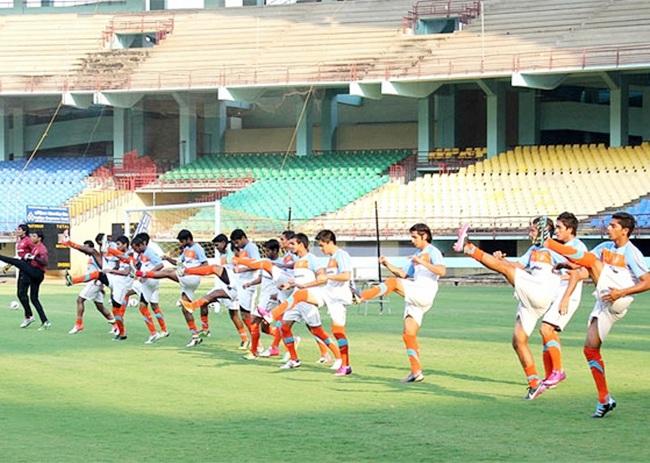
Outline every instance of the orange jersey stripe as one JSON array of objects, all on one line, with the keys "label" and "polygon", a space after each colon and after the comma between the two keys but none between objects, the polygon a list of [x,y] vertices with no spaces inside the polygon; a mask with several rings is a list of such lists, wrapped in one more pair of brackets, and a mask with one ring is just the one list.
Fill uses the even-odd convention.
[{"label": "orange jersey stripe", "polygon": [[607,264],[617,267],[625,268],[626,266],[625,256],[621,254],[618,254],[607,249],[603,249],[602,256],[602,261]]}]

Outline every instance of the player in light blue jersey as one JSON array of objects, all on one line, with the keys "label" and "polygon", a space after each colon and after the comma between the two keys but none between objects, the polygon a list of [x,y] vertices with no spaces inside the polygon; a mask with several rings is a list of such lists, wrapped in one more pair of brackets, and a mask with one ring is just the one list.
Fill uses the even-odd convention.
[{"label": "player in light blue jersey", "polygon": [[532,245],[522,257],[515,262],[507,260],[505,254],[499,251],[492,254],[486,253],[468,239],[468,225],[464,225],[458,232],[458,239],[452,248],[457,252],[463,252],[487,268],[503,275],[514,288],[516,298],[519,302],[517,309],[512,337],[512,344],[526,377],[528,385],[524,399],[533,400],[546,390],[538,373],[529,344],[529,340],[539,319],[549,310],[561,288],[561,281],[559,272],[555,270],[556,265],[566,263],[566,259],[541,244],[544,236],[550,236],[554,230],[554,222],[545,216],[537,216],[530,221],[528,232]]},{"label": "player in light blue jersey", "polygon": [[617,403],[610,394],[605,374],[605,369],[600,350],[603,342],[616,321],[622,319],[633,301],[633,295],[650,290],[650,274],[643,253],[629,240],[636,226],[636,219],[626,211],[613,214],[607,230],[610,241],[604,242],[589,252],[549,239],[544,244],[548,247],[564,255],[573,262],[583,267],[583,278],[588,274],[596,284],[596,303],[588,319],[588,329],[583,351],[591,371],[598,393],[598,401],[592,417],[601,419],[616,407]]},{"label": "player in light blue jersey", "polygon": [[419,345],[417,339],[417,334],[422,324],[424,315],[432,306],[438,290],[438,279],[447,273],[442,254],[436,247],[431,244],[432,240],[431,230],[426,224],[418,223],[409,228],[411,242],[417,250],[405,268],[401,268],[393,264],[384,256],[379,257],[379,262],[391,272],[395,277],[387,278],[379,285],[361,292],[360,300],[365,301],[395,292],[403,297],[405,301],[403,339],[411,370],[408,376],[401,381],[406,383],[419,382],[424,379],[419,354]]},{"label": "player in light blue jersey", "polygon": [[[583,278],[571,278],[570,273],[577,273],[576,266],[567,261],[556,265],[556,269],[561,271],[560,288],[549,310],[543,315],[540,329],[543,345],[543,359],[545,371],[545,378],[542,382],[542,388],[553,388],[566,378],[562,363],[559,333],[563,331],[577,310],[581,300]],[[586,246],[576,236],[579,221],[575,215],[569,212],[563,212],[556,218],[555,231],[556,239],[570,246],[586,251]]]}]

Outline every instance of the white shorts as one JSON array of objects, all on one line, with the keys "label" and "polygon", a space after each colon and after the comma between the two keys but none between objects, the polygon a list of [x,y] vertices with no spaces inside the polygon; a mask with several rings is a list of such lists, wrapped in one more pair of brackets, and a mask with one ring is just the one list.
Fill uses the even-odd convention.
[{"label": "white shorts", "polygon": [[312,304],[302,302],[297,304],[294,308],[285,312],[283,316],[283,321],[288,321],[297,322],[304,321],[307,326],[314,327],[319,326],[322,324],[318,308]]},{"label": "white shorts", "polygon": [[131,289],[133,283],[133,279],[127,276],[117,275],[113,275],[113,278],[108,280],[112,283],[111,292],[111,296],[113,300],[117,303],[122,304],[126,304],[126,296],[127,292]]},{"label": "white shorts", "polygon": [[160,284],[159,280],[153,279],[146,279],[143,281],[135,280],[132,286],[132,290],[142,299],[143,299],[148,303],[158,304],[160,300],[159,290]]},{"label": "white shorts", "polygon": [[258,302],[255,308],[252,313],[257,316],[260,316],[258,309],[261,308],[266,310],[270,310],[278,304],[278,295],[279,289],[274,285],[272,284],[268,286],[261,289]]},{"label": "white shorts", "polygon": [[181,289],[181,295],[184,294],[191,300],[193,300],[195,296],[195,293],[198,288],[200,284],[201,280],[200,276],[194,275],[188,275],[179,278],[179,281]]},{"label": "white shorts", "polygon": [[405,318],[409,316],[415,320],[419,327],[422,325],[424,314],[431,309],[433,303],[438,290],[438,283],[428,279],[421,279],[417,280],[401,279],[402,284],[404,291],[405,308],[403,318]]},{"label": "white shorts", "polygon": [[605,294],[609,291],[609,288],[620,289],[631,287],[635,284],[627,272],[618,272],[610,266],[605,265],[599,279],[596,290],[594,293],[597,299],[596,303],[588,319],[588,326],[593,318],[598,319],[598,330],[601,341],[604,341],[615,322],[623,318],[634,298],[630,296],[620,298],[613,303],[606,303],[600,299],[600,295]]},{"label": "white shorts", "polygon": [[333,325],[341,326],[345,326],[346,322],[346,305],[352,304],[352,294],[348,285],[344,285],[342,286],[325,286],[323,293],[323,298],[327,307]]},{"label": "white shorts", "polygon": [[553,303],[560,284],[560,280],[559,276],[553,274],[547,278],[542,278],[538,276],[534,276],[518,267],[515,271],[515,296],[519,303],[515,319],[519,319],[526,334],[530,336],[534,330],[537,322],[549,309]]},{"label": "white shorts", "polygon": [[251,312],[256,309],[255,302],[256,287],[252,287],[246,288],[241,287],[237,290],[240,309]]},{"label": "white shorts", "polygon": [[556,327],[558,331],[563,331],[577,310],[581,302],[582,288],[582,282],[579,281],[574,291],[570,297],[568,311],[565,315],[560,315],[559,308],[565,291],[568,284],[568,280],[562,280],[558,292],[557,296],[553,302],[550,309],[543,315],[542,321],[552,325]]},{"label": "white shorts", "polygon": [[104,299],[103,284],[97,280],[93,280],[95,281],[90,281],[84,285],[83,289],[80,291],[79,296],[83,299],[89,301],[93,301],[99,303],[103,303]]}]

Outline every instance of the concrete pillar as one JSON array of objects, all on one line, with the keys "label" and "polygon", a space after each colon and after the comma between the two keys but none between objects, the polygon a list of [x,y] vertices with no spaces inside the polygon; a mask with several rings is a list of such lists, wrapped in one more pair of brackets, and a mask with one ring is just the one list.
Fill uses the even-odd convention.
[{"label": "concrete pillar", "polygon": [[321,140],[320,149],[323,151],[333,151],[337,149],[337,141],[336,143],[338,126],[338,108],[337,95],[326,92],[325,96],[322,101],[321,108],[321,120],[320,124],[321,128]]},{"label": "concrete pillar", "polygon": [[139,155],[147,154],[145,151],[145,119],[144,104],[142,100],[130,109],[131,141],[130,149],[137,151]]},{"label": "concrete pillar", "polygon": [[456,133],[455,120],[456,112],[455,108],[456,102],[456,87],[453,85],[446,85],[434,94],[435,116],[435,125],[434,148],[454,148],[456,145]]},{"label": "concrete pillar", "polygon": [[305,105],[305,97],[301,98],[297,107],[297,119],[296,154],[300,156],[312,154],[313,148],[313,123],[312,119],[313,95],[309,97]]},{"label": "concrete pillar", "polygon": [[434,146],[434,130],[435,120],[434,116],[435,110],[435,97],[432,95],[418,99],[418,162],[428,162],[428,154]]},{"label": "concrete pillar", "polygon": [[540,105],[537,96],[536,90],[532,89],[521,90],[518,94],[518,145],[538,145],[540,142]]},{"label": "concrete pillar", "polygon": [[506,150],[506,98],[505,85],[501,82],[494,82],[491,86],[491,91],[486,93],[487,107],[487,152],[488,158],[494,156]]},{"label": "concrete pillar", "polygon": [[622,75],[616,87],[610,89],[610,146],[615,147],[625,146],[629,144],[629,84]]},{"label": "concrete pillar", "polygon": [[24,139],[24,109],[22,105],[17,105],[12,108],[13,129],[12,132],[12,148],[14,159],[23,158],[25,150]]},{"label": "concrete pillar", "polygon": [[220,101],[216,99],[204,102],[204,132],[208,135],[203,138],[204,145],[203,149],[205,153],[221,153],[225,151],[225,136],[227,125],[227,105],[225,101]]},{"label": "concrete pillar", "polygon": [[650,87],[643,88],[642,99],[642,126],[641,135],[643,141],[650,141]]},{"label": "concrete pillar", "polygon": [[9,135],[8,112],[6,104],[4,101],[0,100],[0,161],[5,161],[9,160],[10,149],[9,148]]},{"label": "concrete pillar", "polygon": [[197,121],[196,102],[188,95],[184,95],[174,94],[179,106],[179,148],[180,164],[183,165],[193,162],[197,156]]},{"label": "concrete pillar", "polygon": [[121,165],[123,161],[124,155],[128,150],[127,123],[128,116],[127,109],[123,108],[113,107],[113,161],[115,165]]}]

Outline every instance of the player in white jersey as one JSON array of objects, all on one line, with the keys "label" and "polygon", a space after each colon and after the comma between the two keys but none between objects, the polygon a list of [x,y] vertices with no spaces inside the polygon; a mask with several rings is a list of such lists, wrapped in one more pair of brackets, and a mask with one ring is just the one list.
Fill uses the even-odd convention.
[{"label": "player in white jersey", "polygon": [[[254,315],[262,319],[261,326],[265,333],[273,335],[273,340],[270,347],[259,354],[260,357],[273,357],[279,355],[279,344],[282,338],[281,331],[281,316],[274,320],[269,312],[281,302],[285,302],[294,290],[288,287],[283,289],[286,284],[293,280],[293,267],[297,257],[291,251],[287,251],[283,257],[278,257],[281,246],[277,240],[271,239],[263,245],[267,258],[256,261],[247,257],[237,257],[233,260],[238,265],[261,271],[259,281],[262,285],[260,296]],[[286,231],[280,237],[286,243],[295,236],[294,232]],[[254,354],[246,357],[252,359]],[[297,343],[299,338],[295,338]]]},{"label": "player in white jersey", "polygon": [[[139,309],[149,333],[149,337],[144,344],[152,344],[162,338],[169,336],[163,314],[160,308],[159,280],[153,279],[138,278],[133,284],[131,293],[138,296]],[[138,270],[145,271],[158,271],[163,269],[164,264],[160,255],[149,245],[150,237],[145,233],[141,233],[135,236],[131,244],[132,248],[137,254],[135,261],[135,265]],[[148,306],[150,305],[161,328],[160,334],[157,331],[151,313]]]},{"label": "player in white jersey", "polygon": [[219,276],[215,276],[215,285],[214,289],[223,289],[226,287],[230,287],[228,291],[232,299],[221,299],[213,303],[218,304],[222,303],[228,310],[229,316],[240,338],[239,349],[246,350],[250,345],[248,334],[240,315],[238,299],[237,300],[238,293],[237,289],[238,285],[238,276],[234,271],[234,266],[232,262],[234,256],[234,252],[229,245],[230,243],[228,237],[224,234],[218,234],[212,241],[215,248],[215,260],[208,263],[211,265],[217,264],[225,269],[228,275],[229,281],[228,286],[223,282]]},{"label": "player in white jersey", "polygon": [[[340,352],[337,346],[323,328],[318,309],[323,303],[322,299],[301,302],[293,306],[293,296],[300,290],[319,286],[326,278],[325,269],[320,268],[314,255],[309,252],[309,239],[304,233],[298,233],[290,241],[291,250],[299,257],[294,266],[294,279],[283,286],[284,290],[294,288],[295,293],[273,311],[274,315],[280,313],[288,307],[293,307],[282,314],[282,334],[284,343],[290,355],[289,360],[280,368],[291,369],[301,366],[295,347],[295,341],[291,329],[294,323],[304,321],[310,332],[321,341],[331,351],[335,358],[334,366],[338,372],[342,364]],[[313,292],[313,296],[317,296],[317,292]]]},{"label": "player in white jersey", "polygon": [[[529,344],[529,339],[539,319],[546,314],[556,299],[561,288],[561,280],[559,272],[555,270],[556,265],[565,263],[566,259],[541,245],[544,237],[552,235],[554,228],[553,221],[544,216],[534,217],[529,226],[529,237],[533,244],[522,257],[515,261],[507,261],[505,254],[499,251],[492,254],[485,253],[467,239],[468,225],[461,227],[458,234],[458,239],[453,247],[456,252],[463,252],[477,261],[487,268],[503,275],[514,288],[516,299],[519,301],[512,338],[512,344],[527,378],[528,388],[524,399],[533,400],[546,390],[538,373]],[[543,233],[538,233],[538,224]]]},{"label": "player in white jersey", "polygon": [[598,393],[598,402],[592,417],[601,418],[614,409],[617,403],[610,394],[606,380],[604,364],[600,351],[602,344],[615,322],[624,317],[633,300],[632,296],[650,290],[650,274],[643,255],[636,246],[629,241],[636,225],[635,217],[625,212],[618,212],[613,215],[607,228],[609,240],[599,245],[590,252],[586,252],[550,239],[545,241],[545,246],[565,256],[573,262],[584,267],[596,285],[596,303],[588,318],[588,329],[584,347],[584,354],[588,362]]},{"label": "player in white jersey", "polygon": [[378,261],[387,268],[397,278],[388,278],[378,286],[366,290],[361,293],[360,301],[365,301],[395,292],[403,297],[405,302],[403,338],[411,369],[409,375],[401,381],[406,383],[419,382],[424,379],[419,356],[419,346],[417,340],[417,334],[422,323],[424,315],[432,306],[438,290],[438,279],[446,274],[446,268],[441,252],[431,244],[432,240],[431,230],[426,224],[418,223],[409,228],[411,241],[417,251],[406,267],[402,268],[392,264],[386,257],[381,256]]},{"label": "player in white jersey", "polygon": [[[250,269],[244,266],[235,265],[234,270],[238,277],[238,299],[239,307],[242,319],[247,328],[252,340],[254,327],[252,321],[252,313],[255,308],[255,298],[258,285],[255,284],[259,275],[259,270]],[[240,229],[236,229],[231,232],[230,237],[231,242],[237,250],[237,257],[249,258],[257,261],[261,258],[257,246],[253,242],[249,240],[245,232]]]},{"label": "player in white jersey", "polygon": [[279,337],[276,342],[277,327],[264,320],[263,316],[275,307],[278,303],[279,289],[278,284],[283,284],[289,281],[288,275],[278,267],[282,264],[282,258],[279,257],[280,246],[278,240],[272,239],[263,244],[265,259],[256,260],[245,257],[236,257],[235,262],[250,269],[250,266],[239,262],[249,263],[259,270],[257,279],[250,282],[251,286],[260,285],[259,299],[251,314],[251,340],[250,351],[244,358],[251,360],[257,358],[258,354],[261,354],[260,342],[261,331],[274,337],[274,341],[263,357],[268,357],[279,354]]},{"label": "player in white jersey", "polygon": [[[83,276],[74,278],[66,271],[66,285],[86,282],[78,296],[76,301],[77,309],[77,314],[75,324],[68,334],[76,334],[84,329],[83,319],[86,301],[93,301],[97,309],[110,324],[114,324],[115,320],[111,312],[107,310],[104,304],[104,282],[108,282],[106,276],[101,272],[102,268],[102,257],[100,252],[95,249],[95,245],[92,240],[87,240],[81,245],[68,241],[61,243],[62,244],[76,250],[80,251],[88,256],[88,260],[86,272]],[[96,239],[99,247],[103,234],[99,234]]]},{"label": "player in white jersey", "polygon": [[[563,331],[579,307],[582,293],[582,278],[570,278],[569,272],[576,273],[575,266],[568,261],[557,266],[561,273],[560,288],[549,310],[543,315],[540,329],[543,345],[543,357],[545,372],[545,378],[542,382],[542,388],[553,388],[566,378],[562,363],[562,359],[559,332]],[[556,240],[586,252],[586,246],[576,236],[579,221],[576,216],[569,212],[563,212],[556,218],[555,229]]]},{"label": "player in white jersey", "polygon": [[233,262],[234,256],[238,251],[234,246],[228,246],[229,242],[225,234],[219,234],[212,241],[215,247],[215,258],[208,260],[208,265],[200,266],[185,270],[187,275],[199,275],[206,276],[215,275],[214,286],[207,294],[191,302],[183,302],[184,307],[189,310],[195,310],[200,307],[203,315],[203,310],[206,305],[223,304],[228,310],[230,318],[240,337],[240,350],[246,350],[249,346],[247,331],[240,317],[238,297],[241,291],[239,285],[238,274],[233,271],[235,266]]},{"label": "player in white jersey", "polygon": [[113,307],[113,313],[118,331],[114,338],[115,341],[123,341],[127,339],[124,319],[127,306],[127,294],[131,288],[133,281],[131,274],[132,270],[131,264],[132,256],[128,254],[129,246],[129,239],[125,236],[120,236],[113,243],[109,243],[106,251],[104,254],[104,261],[103,272],[107,275],[110,288],[111,288],[111,299]]}]

